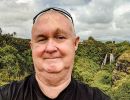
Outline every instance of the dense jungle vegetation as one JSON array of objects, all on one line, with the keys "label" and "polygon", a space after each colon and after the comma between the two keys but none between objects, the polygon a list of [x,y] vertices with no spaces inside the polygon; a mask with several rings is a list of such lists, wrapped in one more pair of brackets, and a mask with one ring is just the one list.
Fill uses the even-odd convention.
[{"label": "dense jungle vegetation", "polygon": [[[95,40],[93,37],[89,37],[89,38],[81,42],[80,41],[79,47],[76,53],[74,70],[73,71],[73,76],[77,79],[86,83],[94,87],[98,87],[103,91],[109,95],[111,96],[112,100],[130,100],[130,43],[127,41],[117,42],[113,41],[109,41],[103,42]],[[0,85],[3,85],[15,80],[20,80],[24,78],[26,76],[34,72],[33,67],[31,52],[29,45],[29,39],[25,39],[17,38],[15,37],[16,33],[15,32],[11,34],[1,34],[0,32]],[[114,61],[110,62],[110,57],[111,53],[114,57]],[[107,55],[106,64],[102,64],[106,55]]]}]

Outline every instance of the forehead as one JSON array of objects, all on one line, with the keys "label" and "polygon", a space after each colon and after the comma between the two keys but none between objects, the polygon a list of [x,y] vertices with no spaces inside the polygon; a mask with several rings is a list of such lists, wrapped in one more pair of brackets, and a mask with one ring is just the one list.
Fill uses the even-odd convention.
[{"label": "forehead", "polygon": [[48,30],[49,31],[53,29],[59,29],[57,28],[61,29],[60,28],[67,31],[71,31],[71,33],[74,33],[74,28],[72,22],[69,20],[71,19],[69,19],[64,15],[56,11],[50,10],[52,11],[47,11],[46,13],[42,14],[39,16],[34,24],[32,29],[32,33],[34,33],[34,31],[38,30],[39,32],[39,30],[43,32],[44,31]]},{"label": "forehead", "polygon": [[[48,11],[44,13],[43,13],[37,17],[34,24],[37,23],[41,23],[39,22],[45,21],[43,22],[52,21],[53,23],[54,19],[57,23],[59,21],[62,23],[71,24],[73,27],[72,21],[65,15],[57,11],[51,10]],[[61,21],[61,20],[62,20],[63,21]]]}]

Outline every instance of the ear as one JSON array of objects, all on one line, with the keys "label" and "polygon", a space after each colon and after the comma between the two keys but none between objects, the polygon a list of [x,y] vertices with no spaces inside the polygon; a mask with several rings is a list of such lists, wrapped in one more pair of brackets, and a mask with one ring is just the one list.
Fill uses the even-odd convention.
[{"label": "ear", "polygon": [[75,52],[78,48],[78,46],[80,39],[78,35],[75,39]]}]

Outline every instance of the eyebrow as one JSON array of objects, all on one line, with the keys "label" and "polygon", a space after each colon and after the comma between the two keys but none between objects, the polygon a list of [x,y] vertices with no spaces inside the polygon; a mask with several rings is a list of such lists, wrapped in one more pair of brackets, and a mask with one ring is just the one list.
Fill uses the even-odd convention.
[{"label": "eyebrow", "polygon": [[68,33],[65,32],[65,31],[58,28],[59,29],[56,29],[55,33],[59,34],[60,33],[61,34],[62,33],[67,35]]},{"label": "eyebrow", "polygon": [[73,36],[73,33],[68,33],[62,29],[57,28],[55,32],[56,36],[58,34],[63,34],[67,36]]},{"label": "eyebrow", "polygon": [[[74,34],[72,33],[68,33],[61,29],[57,28],[54,32],[54,35],[63,34],[65,34],[67,36]],[[47,37],[47,35],[43,34],[39,34],[39,36],[38,34],[36,38]]]}]

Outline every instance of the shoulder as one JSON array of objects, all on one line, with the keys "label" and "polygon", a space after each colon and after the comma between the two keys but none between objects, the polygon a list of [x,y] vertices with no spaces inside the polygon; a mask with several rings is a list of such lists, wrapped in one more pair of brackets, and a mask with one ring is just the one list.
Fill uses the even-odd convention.
[{"label": "shoulder", "polygon": [[[26,77],[24,80],[17,81],[14,81],[10,83],[0,87],[0,100],[8,100],[7,98],[11,98],[14,94],[15,95],[20,91],[27,87],[28,84],[29,86],[29,83],[31,76]],[[5,99],[3,99],[3,98],[4,98]]]},{"label": "shoulder", "polygon": [[81,94],[82,96],[86,95],[84,96],[89,97],[94,100],[110,100],[110,97],[107,95],[102,91],[98,88],[96,87],[91,87],[87,84],[85,84],[76,80],[75,79],[75,84],[77,84],[77,88],[78,90]]}]

